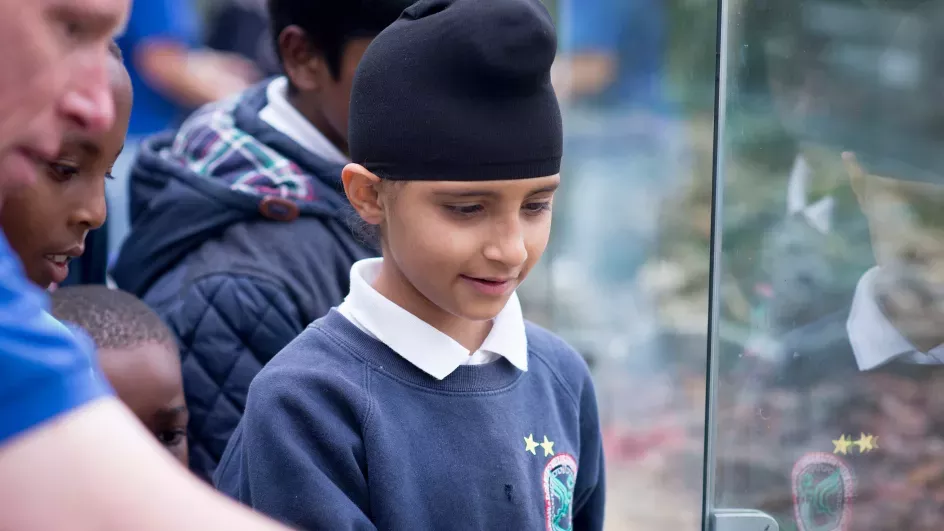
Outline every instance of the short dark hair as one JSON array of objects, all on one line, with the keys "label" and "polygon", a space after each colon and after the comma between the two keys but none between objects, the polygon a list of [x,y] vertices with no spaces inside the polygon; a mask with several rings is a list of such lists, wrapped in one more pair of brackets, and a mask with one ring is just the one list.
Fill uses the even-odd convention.
[{"label": "short dark hair", "polygon": [[268,11],[272,34],[280,62],[282,61],[278,43],[279,37],[283,30],[292,25],[297,25],[305,32],[312,47],[324,56],[331,74],[336,78],[340,75],[342,57],[346,45],[352,40],[359,38],[373,38],[398,18],[405,8],[412,4],[414,0],[267,0]]},{"label": "short dark hair", "polygon": [[131,348],[150,343],[157,343],[177,349],[176,338],[158,315],[145,304],[130,293],[97,285],[87,286],[73,286],[60,288],[52,293],[52,313],[57,319],[70,322],[80,327],[92,338],[99,349],[120,349]]}]

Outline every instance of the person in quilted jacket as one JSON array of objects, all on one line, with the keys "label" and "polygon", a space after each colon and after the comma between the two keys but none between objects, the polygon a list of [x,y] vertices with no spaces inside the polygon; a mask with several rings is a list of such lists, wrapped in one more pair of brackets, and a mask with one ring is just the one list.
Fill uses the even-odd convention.
[{"label": "person in quilted jacket", "polygon": [[187,405],[191,415],[188,431],[191,470],[208,480],[243,412],[249,384],[264,364],[313,321],[341,302],[349,287],[349,268],[356,261],[379,253],[372,241],[354,236],[348,221],[354,217],[344,196],[340,176],[347,161],[347,118],[353,74],[368,44],[410,4],[409,0],[353,1],[272,0],[267,6],[284,75],[263,83],[229,99],[206,106],[189,117],[178,131],[153,137],[144,143],[131,176],[131,232],[111,272],[117,286],[138,296],[158,312],[179,339]]}]

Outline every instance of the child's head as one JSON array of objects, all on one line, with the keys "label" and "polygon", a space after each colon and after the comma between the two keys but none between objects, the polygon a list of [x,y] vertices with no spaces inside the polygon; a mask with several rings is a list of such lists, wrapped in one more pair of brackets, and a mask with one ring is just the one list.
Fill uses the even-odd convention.
[{"label": "child's head", "polygon": [[351,85],[357,65],[371,40],[398,17],[411,0],[328,0],[268,0],[268,9],[280,61],[289,81],[290,96],[295,104],[310,121],[337,146],[346,150]]},{"label": "child's head", "polygon": [[[808,13],[798,12],[793,15],[794,25],[806,27],[803,40],[774,40],[779,55],[781,90],[773,94],[787,126],[803,144],[815,144],[821,157],[835,162],[836,174],[850,184],[867,222],[875,261],[880,267],[870,288],[886,314],[915,346],[932,348],[944,341],[944,151],[939,144],[944,132],[944,110],[938,89],[941,79],[936,52],[944,43],[944,37],[932,29],[944,16],[944,6],[937,2],[925,2],[916,8],[903,10],[900,24],[873,36],[870,60],[853,63],[833,60],[837,55],[820,52],[849,46],[841,38],[822,32]],[[861,65],[877,65],[876,75],[863,77]],[[923,48],[912,46],[917,33],[930,39]],[[901,7],[890,0],[880,0],[874,7]],[[785,7],[796,11],[801,3],[783,3]],[[777,20],[788,20],[779,12]]]},{"label": "child's head", "polygon": [[342,173],[346,192],[354,208],[367,223],[381,228],[385,273],[398,285],[387,288],[400,293],[397,302],[421,317],[450,315],[481,322],[497,315],[543,253],[549,238],[552,199],[559,182],[562,142],[561,113],[550,82],[550,67],[556,52],[556,34],[549,15],[539,0],[484,2],[477,0],[424,0],[407,9],[402,17],[376,38],[361,62],[352,91],[350,137],[352,161]]},{"label": "child's head", "polygon": [[99,135],[77,130],[66,132],[57,159],[46,167],[36,182],[5,197],[0,214],[0,225],[11,246],[20,258],[31,281],[43,288],[63,281],[68,274],[68,262],[82,254],[87,233],[103,224],[106,216],[105,193],[105,181],[123,146],[130,116],[132,95],[130,80],[121,60],[117,47],[112,46],[113,59],[110,63],[111,85],[115,108],[115,121],[110,130]]},{"label": "child's head", "polygon": [[101,286],[77,286],[61,288],[52,293],[52,313],[57,319],[75,324],[88,333],[98,348],[99,361],[104,373],[119,397],[170,452],[186,466],[188,459],[188,449],[186,433],[188,417],[184,396],[178,348],[173,334],[152,310],[131,294]]}]

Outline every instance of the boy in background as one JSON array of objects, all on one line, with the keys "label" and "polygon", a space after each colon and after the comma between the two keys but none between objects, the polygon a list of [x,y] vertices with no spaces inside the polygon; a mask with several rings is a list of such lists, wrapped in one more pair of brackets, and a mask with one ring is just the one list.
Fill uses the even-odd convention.
[{"label": "boy in background", "polygon": [[173,334],[154,312],[142,302],[128,293],[101,286],[71,286],[58,289],[52,295],[52,313],[57,319],[77,325],[92,338],[98,349],[98,360],[106,377],[118,396],[168,451],[186,467],[188,462],[186,431],[188,416],[184,398],[178,350]]},{"label": "boy in background", "polygon": [[207,106],[190,117],[175,134],[153,138],[144,144],[132,177],[131,210],[134,228],[111,273],[117,285],[155,308],[181,342],[185,391],[191,415],[189,435],[193,472],[209,478],[243,412],[249,384],[261,367],[310,323],[341,302],[349,287],[349,270],[354,261],[377,254],[376,248],[351,236],[349,207],[339,178],[347,157],[348,106],[354,72],[371,39],[398,17],[409,0],[349,1],[271,0],[268,11],[285,75],[246,91],[240,97]]},{"label": "boy in background", "polygon": [[35,182],[9,193],[4,199],[0,215],[0,226],[22,263],[30,281],[45,290],[70,278],[79,283],[103,283],[106,268],[103,238],[106,233],[96,230],[106,221],[106,181],[110,180],[112,168],[123,149],[132,105],[132,87],[117,45],[112,43],[108,50],[112,53],[108,63],[109,84],[114,105],[114,120],[110,128],[101,132],[73,130],[66,133],[55,158],[43,164]]}]

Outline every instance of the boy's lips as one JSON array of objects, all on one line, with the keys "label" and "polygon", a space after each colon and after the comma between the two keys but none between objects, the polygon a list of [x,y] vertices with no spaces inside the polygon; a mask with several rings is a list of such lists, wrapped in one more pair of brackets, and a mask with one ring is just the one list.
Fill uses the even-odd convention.
[{"label": "boy's lips", "polygon": [[84,251],[84,246],[79,245],[62,252],[46,254],[44,257],[48,265],[49,272],[53,283],[58,284],[64,281],[68,275],[69,271],[69,264],[73,258],[80,257]]},{"label": "boy's lips", "polygon": [[499,296],[504,295],[514,289],[518,277],[476,277],[464,275],[459,276],[472,287],[482,294],[492,296]]}]

